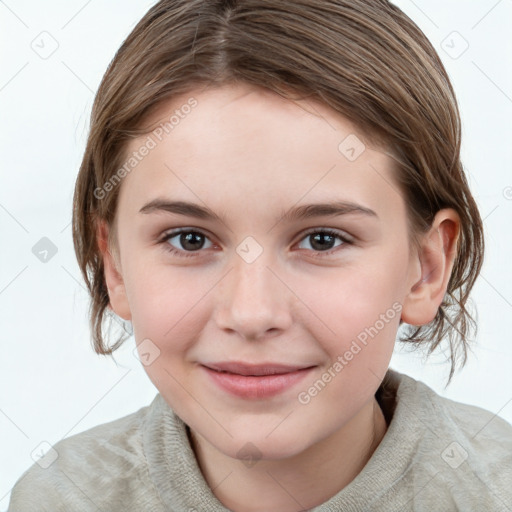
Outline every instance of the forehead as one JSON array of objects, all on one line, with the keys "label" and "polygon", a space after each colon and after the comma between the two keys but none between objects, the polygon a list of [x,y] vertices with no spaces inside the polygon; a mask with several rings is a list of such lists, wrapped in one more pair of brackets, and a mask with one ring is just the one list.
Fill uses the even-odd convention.
[{"label": "forehead", "polygon": [[249,144],[247,136],[256,135],[262,140],[263,131],[281,132],[281,136],[274,140],[275,144],[303,139],[305,134],[313,143],[322,140],[337,150],[340,137],[355,133],[365,146],[371,145],[367,134],[358,131],[356,125],[333,110],[325,104],[311,98],[296,100],[283,97],[271,90],[244,83],[200,88],[174,97],[157,105],[145,119],[144,125],[154,127],[153,137],[159,140],[172,137],[176,142],[181,144],[194,143],[194,149],[208,148],[208,139],[203,137],[214,134],[216,138],[224,136],[240,142],[244,137]]},{"label": "forehead", "polygon": [[352,123],[322,103],[310,100],[291,101],[271,91],[245,84],[194,90],[161,104],[146,120],[145,125],[154,128],[149,134],[131,141],[126,152],[127,159],[144,144],[151,147],[123,180],[121,195],[126,203],[134,207],[164,194],[172,194],[226,208],[228,202],[237,202],[239,206],[250,203],[249,198],[259,197],[259,204],[265,208],[297,203],[303,198],[309,202],[318,199],[336,199],[357,200],[362,203],[371,199],[375,208],[381,208],[386,203],[400,201],[397,187],[393,182],[392,160],[380,150],[370,145],[364,133],[360,133]]}]

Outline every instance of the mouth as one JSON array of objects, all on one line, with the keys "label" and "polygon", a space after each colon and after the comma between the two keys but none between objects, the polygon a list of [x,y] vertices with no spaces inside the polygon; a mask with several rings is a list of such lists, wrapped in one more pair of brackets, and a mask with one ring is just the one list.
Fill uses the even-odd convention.
[{"label": "mouth", "polygon": [[221,362],[219,363],[208,363],[203,365],[210,369],[222,373],[228,373],[246,376],[256,376],[281,375],[294,372],[312,367],[312,365],[292,365],[277,363],[272,363],[252,364],[241,362]]},{"label": "mouth", "polygon": [[314,366],[298,365],[287,365],[275,363],[267,363],[256,365],[236,362],[228,362],[224,363],[211,363],[201,365],[211,380],[223,391],[240,398],[258,400],[270,398],[294,387],[308,375],[313,370]]}]

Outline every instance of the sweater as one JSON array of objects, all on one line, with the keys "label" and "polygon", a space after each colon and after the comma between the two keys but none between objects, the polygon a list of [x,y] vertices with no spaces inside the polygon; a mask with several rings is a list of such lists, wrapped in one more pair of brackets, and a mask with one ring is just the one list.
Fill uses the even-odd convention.
[{"label": "sweater", "polygon": [[[458,511],[512,511],[512,426],[497,415],[478,407],[457,402],[440,396],[425,384],[389,368],[384,379],[375,395],[388,424],[386,433],[361,472],[346,487],[310,512],[414,511],[423,512]],[[170,408],[161,395],[157,394],[151,404],[127,416],[58,441],[50,451],[20,476],[11,493],[9,512],[75,511],[225,512],[229,510],[216,498],[203,476],[190,443],[187,426]]]}]

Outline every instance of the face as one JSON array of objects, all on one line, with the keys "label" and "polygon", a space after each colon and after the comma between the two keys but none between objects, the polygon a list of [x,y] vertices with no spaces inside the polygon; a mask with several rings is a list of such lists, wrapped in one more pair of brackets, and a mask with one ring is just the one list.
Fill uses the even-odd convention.
[{"label": "face", "polygon": [[[405,204],[394,179],[393,159],[363,141],[364,136],[342,117],[321,103],[285,100],[276,94],[247,85],[228,86],[199,90],[175,98],[154,113],[151,122],[164,122],[178,109],[182,114],[170,132],[157,131],[139,138],[129,143],[128,154],[153,145],[122,181],[116,218],[120,259],[121,289],[126,298],[112,303],[117,312],[132,322],[146,372],[166,401],[188,425],[224,454],[234,457],[250,441],[265,458],[274,459],[295,455],[341,429],[372,399],[390,362],[404,299],[418,277],[418,262],[409,250]],[[232,377],[204,368],[218,362],[279,363],[302,369],[283,377]],[[339,210],[303,206],[335,203]],[[197,102],[193,108],[182,108],[192,96]],[[191,203],[195,209],[170,203]]]}]

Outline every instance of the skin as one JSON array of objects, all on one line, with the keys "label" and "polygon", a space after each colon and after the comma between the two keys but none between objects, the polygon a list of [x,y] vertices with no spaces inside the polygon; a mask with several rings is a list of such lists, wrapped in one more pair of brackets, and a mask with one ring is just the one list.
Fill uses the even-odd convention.
[{"label": "skin", "polygon": [[[374,395],[388,368],[400,320],[416,326],[432,321],[442,300],[453,264],[460,220],[454,209],[439,211],[418,252],[408,244],[406,206],[394,179],[393,159],[370,145],[352,162],[337,147],[351,133],[365,139],[346,119],[319,102],[286,100],[272,92],[242,84],[193,90],[160,106],[149,121],[156,123],[167,118],[192,95],[199,103],[122,181],[117,212],[117,247],[107,249],[108,227],[102,222],[97,229],[112,310],[132,323],[136,342],[149,338],[161,354],[144,370],[169,405],[191,427],[193,448],[204,477],[219,500],[233,511],[289,512],[311,508],[326,501],[353,480],[367,462],[385,434],[387,425]],[[308,378],[273,398],[249,400],[230,395],[211,382],[199,363],[228,360],[316,365]],[[296,398],[324,374],[365,328],[371,326],[396,303],[402,310],[380,329],[324,388],[305,405]],[[375,211],[378,217],[355,214],[290,221],[280,218],[284,212],[298,205],[336,200],[352,201]],[[143,205],[157,197],[193,202],[216,212],[224,221],[200,219],[167,212],[139,213]],[[159,244],[165,234],[176,228],[193,228],[204,234],[192,249],[180,243],[179,235]],[[251,235],[263,250],[250,264],[235,251]],[[354,243],[334,237],[321,247],[306,230],[331,228]],[[244,464],[238,451],[244,448],[253,454],[254,464]],[[147,136],[131,141],[126,153],[136,150]],[[170,246],[191,257],[179,257],[166,251]]]}]

